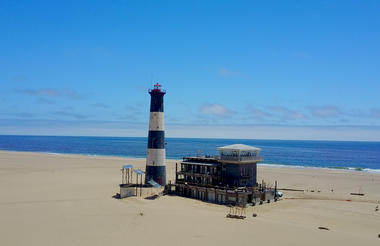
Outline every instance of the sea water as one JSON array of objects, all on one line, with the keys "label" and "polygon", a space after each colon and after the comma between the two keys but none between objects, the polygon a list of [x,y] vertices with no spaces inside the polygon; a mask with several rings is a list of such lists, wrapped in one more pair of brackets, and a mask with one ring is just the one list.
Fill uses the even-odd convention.
[{"label": "sea water", "polygon": [[[254,146],[262,149],[260,154],[264,159],[263,163],[269,165],[283,165],[297,167],[314,167],[348,169],[363,171],[380,172],[380,142],[323,141],[278,140],[263,140],[229,139],[166,138],[166,157],[169,159],[180,159],[185,156],[206,155],[218,155],[216,147],[239,143]],[[111,156],[143,158],[146,156],[147,138],[127,137],[79,137],[57,136],[22,136],[0,135],[0,150],[38,152],[68,154],[101,155]]]}]

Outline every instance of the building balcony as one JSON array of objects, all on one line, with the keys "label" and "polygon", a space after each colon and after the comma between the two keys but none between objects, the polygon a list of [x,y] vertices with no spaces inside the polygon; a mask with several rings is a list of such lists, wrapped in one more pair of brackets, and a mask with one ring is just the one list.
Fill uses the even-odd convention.
[{"label": "building balcony", "polygon": [[215,184],[204,182],[199,182],[193,181],[182,179],[177,179],[176,183],[181,184],[185,184],[199,186],[213,186],[217,184]]},{"label": "building balcony", "polygon": [[205,177],[216,177],[221,175],[217,173],[205,172],[207,173],[202,173],[190,171],[178,171],[177,174],[188,175],[188,176]]}]

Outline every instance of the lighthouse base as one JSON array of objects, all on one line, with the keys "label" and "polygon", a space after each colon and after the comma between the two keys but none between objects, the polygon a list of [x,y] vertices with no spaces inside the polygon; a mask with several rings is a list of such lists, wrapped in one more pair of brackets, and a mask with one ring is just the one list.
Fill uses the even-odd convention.
[{"label": "lighthouse base", "polygon": [[148,181],[153,179],[154,181],[163,186],[164,185],[166,185],[166,166],[146,166],[145,179],[145,184],[149,186]]}]

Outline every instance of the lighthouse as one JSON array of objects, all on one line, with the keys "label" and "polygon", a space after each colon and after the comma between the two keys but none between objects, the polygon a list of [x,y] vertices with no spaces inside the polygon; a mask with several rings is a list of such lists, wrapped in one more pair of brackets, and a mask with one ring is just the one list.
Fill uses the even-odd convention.
[{"label": "lighthouse", "polygon": [[147,155],[146,162],[145,183],[148,184],[148,181],[152,180],[162,185],[166,185],[166,177],[165,154],[165,142],[164,119],[164,103],[163,99],[166,92],[162,90],[161,85],[157,83],[154,86],[154,88],[149,90],[149,94],[151,95],[150,109],[149,132],[148,136]]}]

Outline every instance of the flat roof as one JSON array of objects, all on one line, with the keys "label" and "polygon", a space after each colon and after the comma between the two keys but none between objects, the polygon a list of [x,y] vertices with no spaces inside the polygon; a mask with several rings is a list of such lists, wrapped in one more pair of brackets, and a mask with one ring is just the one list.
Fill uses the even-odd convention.
[{"label": "flat roof", "polygon": [[222,147],[218,147],[217,150],[220,151],[227,150],[234,151],[232,150],[243,151],[257,151],[255,152],[262,150],[259,148],[247,145],[241,144],[233,144],[231,145],[224,146]]},{"label": "flat roof", "polygon": [[137,174],[140,174],[141,175],[145,173],[145,172],[139,169],[133,171]]}]

